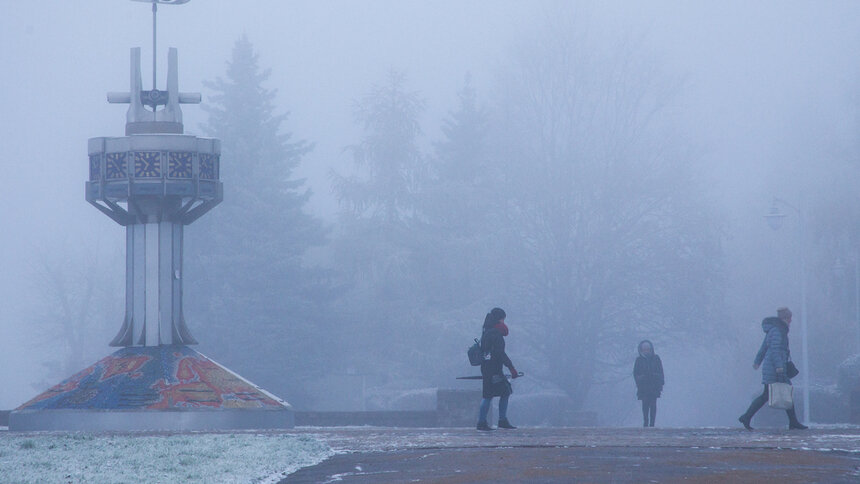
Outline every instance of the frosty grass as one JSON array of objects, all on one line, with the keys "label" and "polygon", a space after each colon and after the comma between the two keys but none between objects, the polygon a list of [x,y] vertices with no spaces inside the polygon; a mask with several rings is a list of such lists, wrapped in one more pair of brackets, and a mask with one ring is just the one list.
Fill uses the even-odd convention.
[{"label": "frosty grass", "polygon": [[317,464],[334,453],[327,445],[310,437],[280,434],[193,434],[171,435],[97,435],[82,433],[62,434],[0,435],[0,480],[5,483],[176,483],[274,483],[303,467]]}]

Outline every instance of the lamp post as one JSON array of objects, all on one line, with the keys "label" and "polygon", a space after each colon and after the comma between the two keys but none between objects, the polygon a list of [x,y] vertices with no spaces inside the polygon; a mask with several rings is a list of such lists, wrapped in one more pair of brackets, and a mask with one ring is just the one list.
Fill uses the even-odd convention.
[{"label": "lamp post", "polygon": [[802,350],[801,373],[804,381],[803,402],[803,417],[805,422],[810,422],[810,408],[809,398],[810,388],[807,316],[806,277],[806,251],[804,219],[803,211],[797,207],[781,199],[774,197],[770,211],[764,216],[769,226],[774,230],[779,230],[782,226],[787,215],[780,210],[780,205],[784,205],[792,210],[797,214],[801,247],[800,252],[801,265],[800,269],[801,297],[801,326]]}]

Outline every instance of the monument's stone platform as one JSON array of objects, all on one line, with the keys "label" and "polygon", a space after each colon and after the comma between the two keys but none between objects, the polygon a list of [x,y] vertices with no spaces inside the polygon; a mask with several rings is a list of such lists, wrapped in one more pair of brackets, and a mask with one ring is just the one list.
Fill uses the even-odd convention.
[{"label": "monument's stone platform", "polygon": [[14,410],[10,416],[9,430],[184,430],[262,428],[291,428],[294,424],[294,415],[291,407],[285,402],[196,351],[184,345],[164,345],[148,347],[126,347],[119,350],[44,392]]}]

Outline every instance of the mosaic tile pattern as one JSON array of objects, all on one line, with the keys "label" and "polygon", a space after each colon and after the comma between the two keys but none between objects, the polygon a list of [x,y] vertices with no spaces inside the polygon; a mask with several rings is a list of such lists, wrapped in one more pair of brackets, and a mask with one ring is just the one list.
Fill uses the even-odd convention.
[{"label": "mosaic tile pattern", "polygon": [[152,347],[128,347],[121,349],[44,392],[21,406],[17,410],[73,409],[86,410],[100,409],[105,410],[140,409],[160,410],[203,409],[282,409],[281,403],[248,382],[187,346],[175,345],[163,345]]}]

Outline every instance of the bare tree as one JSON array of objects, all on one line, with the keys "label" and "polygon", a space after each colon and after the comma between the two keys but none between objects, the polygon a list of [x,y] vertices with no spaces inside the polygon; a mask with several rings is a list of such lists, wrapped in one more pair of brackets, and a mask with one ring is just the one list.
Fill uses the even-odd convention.
[{"label": "bare tree", "polygon": [[63,252],[43,250],[41,256],[33,264],[33,271],[36,275],[35,289],[36,299],[31,312],[34,326],[32,346],[51,355],[44,363],[48,370],[44,381],[38,383],[39,388],[53,384],[83,369],[105,355],[110,350],[108,343],[122,321],[125,287],[122,277],[123,265],[119,248],[114,250],[99,248],[99,245],[74,249],[75,244],[63,244]]},{"label": "bare tree", "polygon": [[582,403],[593,383],[629,365],[631,350],[644,336],[657,340],[704,334],[722,293],[719,283],[720,235],[702,190],[696,184],[695,159],[678,126],[673,124],[670,107],[679,85],[659,75],[659,64],[648,55],[640,38],[628,38],[606,45],[588,33],[585,24],[560,14],[540,33],[522,45],[503,74],[496,116],[498,200],[496,211],[506,213],[506,222],[493,237],[503,241],[498,260],[504,261],[497,289],[530,313],[526,319],[533,322],[529,336],[545,363],[542,373],[569,393],[576,403]]}]

